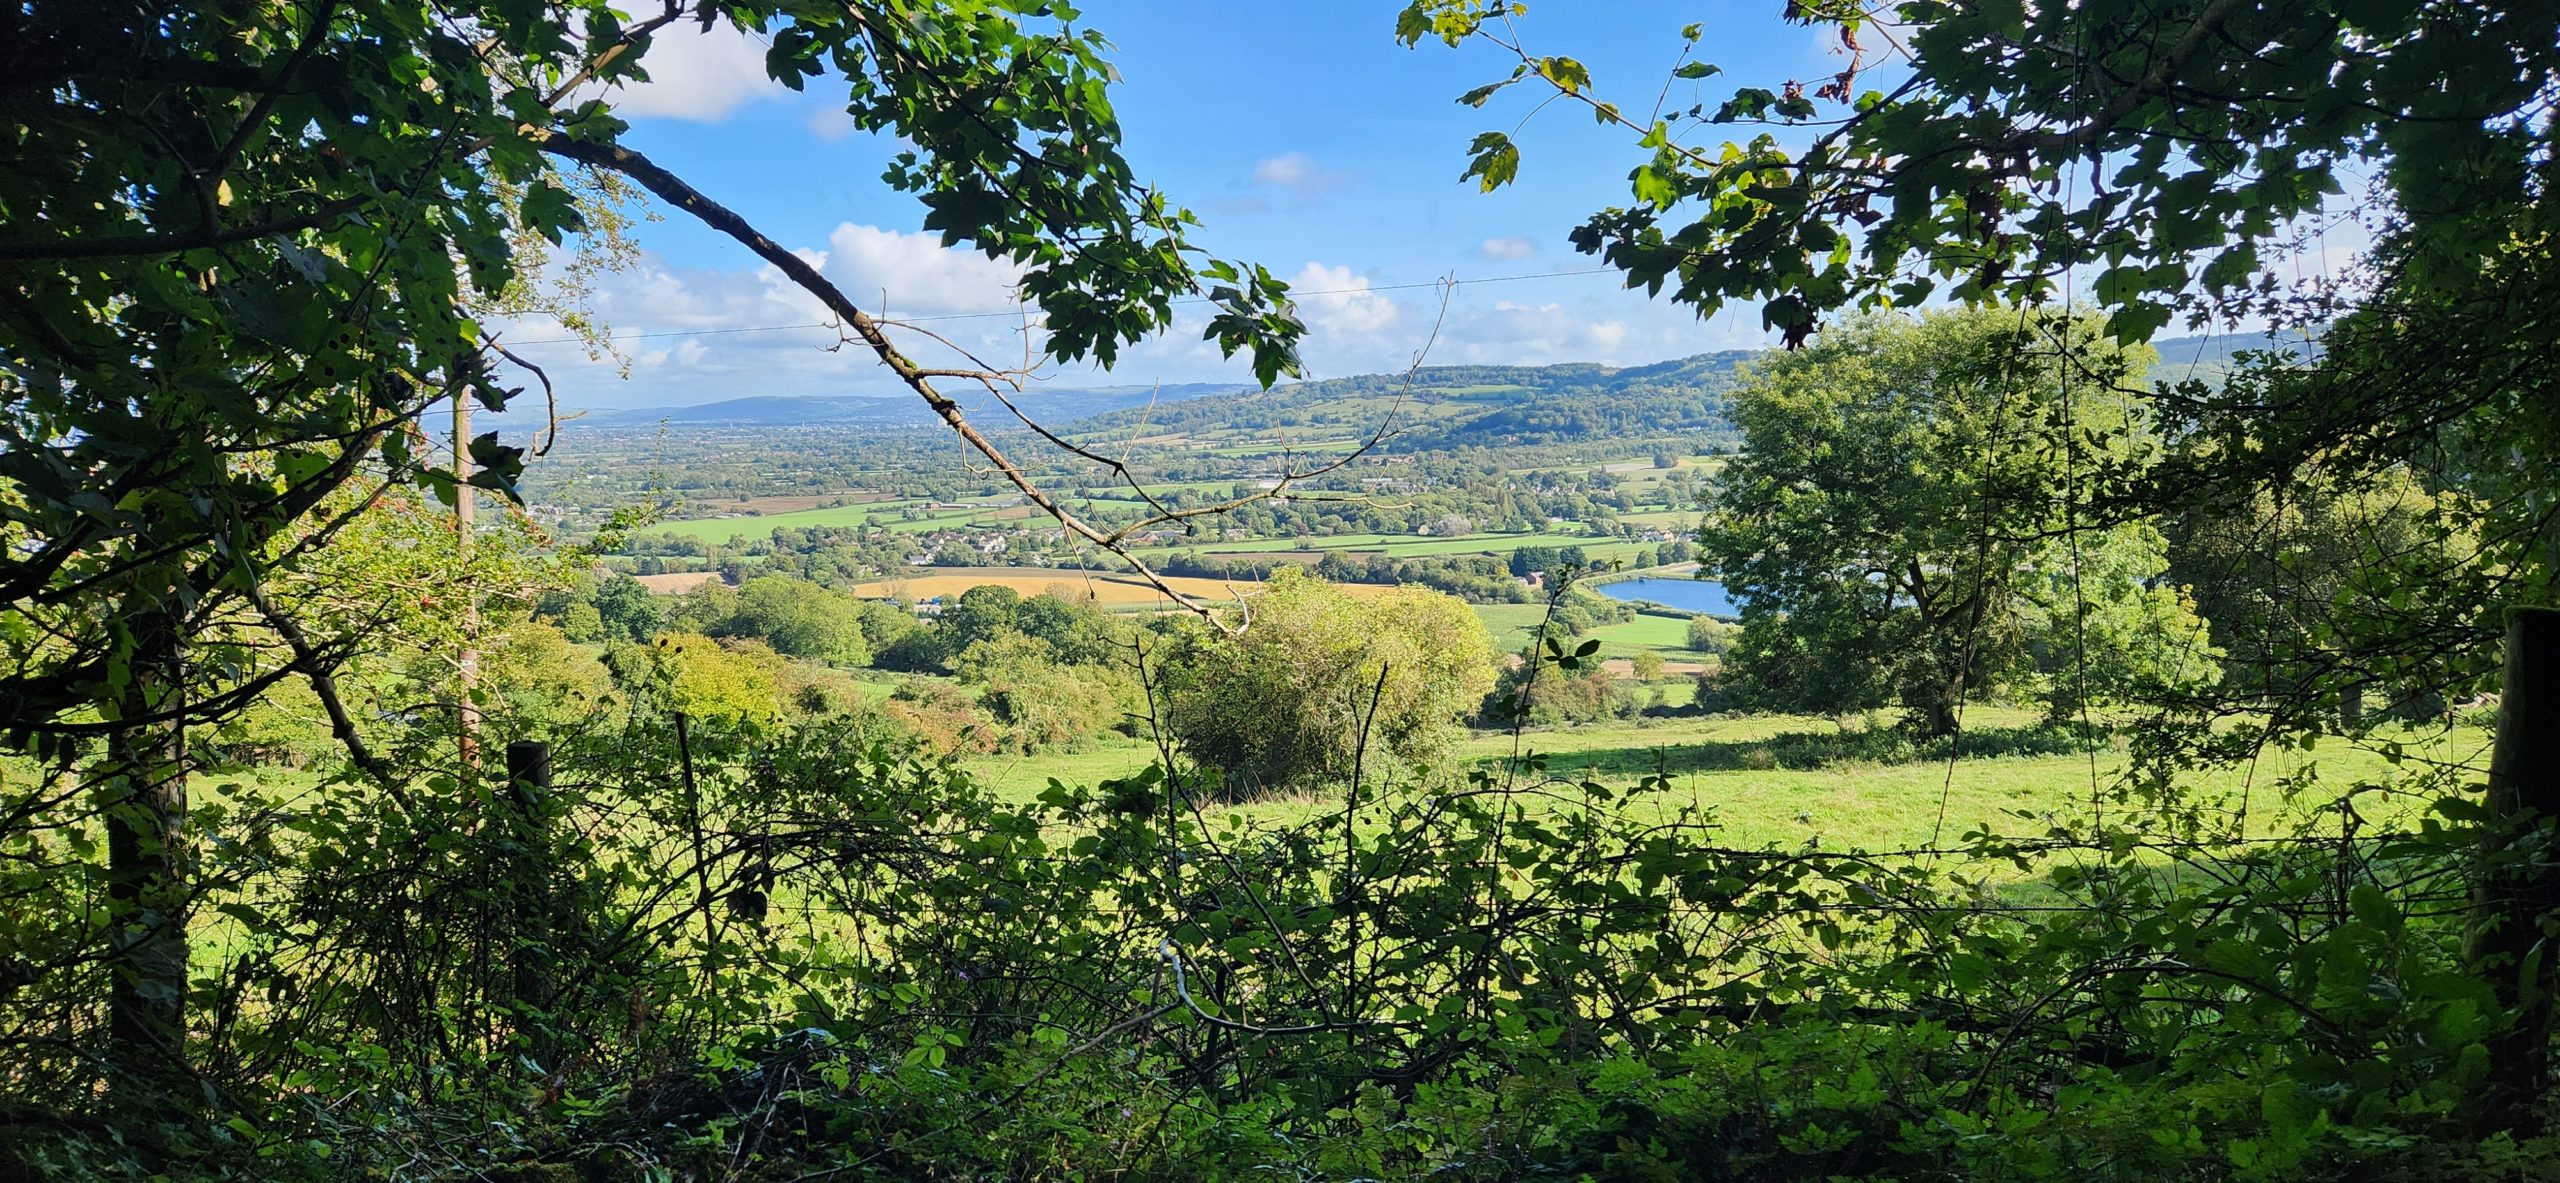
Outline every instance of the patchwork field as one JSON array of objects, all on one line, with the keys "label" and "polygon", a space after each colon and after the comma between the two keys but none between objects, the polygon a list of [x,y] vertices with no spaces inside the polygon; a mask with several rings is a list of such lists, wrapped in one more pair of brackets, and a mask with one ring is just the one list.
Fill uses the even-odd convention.
[{"label": "patchwork field", "polygon": [[[1159,604],[1169,606],[1173,603],[1158,589],[1136,576],[1118,572],[1017,568],[938,568],[928,575],[875,581],[855,586],[856,594],[873,598],[905,597],[918,600],[935,597],[953,598],[976,586],[1006,586],[1027,597],[1055,590],[1070,597],[1089,596],[1101,604],[1117,607]],[[1187,577],[1168,577],[1164,582],[1186,595],[1227,603],[1235,593],[1254,586],[1248,581],[1234,582]],[[1355,594],[1373,594],[1387,589],[1366,585],[1345,585]]]}]

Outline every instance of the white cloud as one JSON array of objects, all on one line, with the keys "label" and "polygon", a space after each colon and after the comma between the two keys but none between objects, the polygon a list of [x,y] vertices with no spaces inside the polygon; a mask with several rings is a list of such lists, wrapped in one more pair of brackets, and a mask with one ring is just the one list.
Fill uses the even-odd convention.
[{"label": "white cloud", "polygon": [[1297,187],[1305,182],[1318,171],[1311,157],[1294,152],[1263,159],[1254,166],[1252,177],[1255,184],[1285,187]]},{"label": "white cloud", "polygon": [[857,303],[885,308],[890,316],[1004,312],[1018,305],[1013,291],[1020,269],[973,251],[943,247],[937,234],[903,232],[844,222],[831,233],[827,250],[812,261]]},{"label": "white cloud", "polygon": [[819,139],[829,142],[839,141],[851,135],[859,129],[851,116],[841,108],[830,106],[820,106],[811,110],[804,120],[804,126]]},{"label": "white cloud", "polygon": [[1320,334],[1374,336],[1393,328],[1401,319],[1403,308],[1391,299],[1372,290],[1371,282],[1345,266],[1328,266],[1311,261],[1290,280],[1291,292],[1309,326]]},{"label": "white cloud", "polygon": [[1325,168],[1312,157],[1302,152],[1290,152],[1257,160],[1250,174],[1253,186],[1287,191],[1305,200],[1312,200],[1329,191],[1347,186],[1356,178],[1352,173]]},{"label": "white cloud", "polygon": [[[518,352],[544,366],[560,388],[563,407],[675,406],[753,395],[823,396],[876,394],[913,397],[857,343],[842,349],[839,334],[822,327],[828,311],[771,267],[741,256],[735,268],[690,270],[649,255],[629,271],[598,277],[595,311],[620,334],[701,334],[640,337],[623,343],[634,364],[625,382],[611,364],[585,360],[559,327],[539,320],[502,328]],[[1628,367],[1712,350],[1768,344],[1752,309],[1730,310],[1705,323],[1691,309],[1621,289],[1613,275],[1482,286],[1460,284],[1441,322],[1434,293],[1379,291],[1379,280],[1347,265],[1308,262],[1288,278],[1309,331],[1301,350],[1313,378],[1401,372],[1440,322],[1426,365],[1585,362]],[[1020,362],[1026,343],[1011,292],[1014,269],[967,250],[945,249],[934,236],[848,223],[796,251],[864,307],[899,317],[961,316],[924,325],[998,366]],[[1109,374],[1081,364],[1049,370],[1055,388],[1154,382],[1250,381],[1249,361],[1225,358],[1198,337],[1208,310],[1184,305],[1173,330],[1126,347]],[[926,367],[967,364],[921,334],[906,333],[900,341]]]},{"label": "white cloud", "polygon": [[1495,260],[1515,260],[1528,258],[1535,254],[1538,248],[1534,239],[1520,234],[1487,238],[1479,245],[1478,252],[1484,258]]},{"label": "white cloud", "polygon": [[[696,404],[750,395],[827,395],[904,392],[860,344],[840,349],[840,335],[822,326],[833,319],[821,303],[769,264],[704,270],[677,267],[648,254],[632,268],[596,278],[593,311],[618,334],[632,363],[628,382],[620,381],[612,362],[587,358],[561,327],[541,317],[499,327],[521,354],[544,366],[561,387],[564,406],[577,407]],[[933,331],[999,366],[1020,360],[1024,341],[1012,294],[1016,270],[971,251],[943,248],[937,237],[845,222],[831,232],[823,249],[794,249],[864,309],[899,317],[994,314],[932,324]],[[967,364],[943,345],[918,334],[900,335],[910,355],[929,368]]]},{"label": "white cloud", "polygon": [[709,123],[720,122],[744,105],[788,93],[765,73],[765,45],[723,23],[706,32],[693,22],[677,22],[656,34],[642,62],[650,81],[611,88],[605,96],[618,114],[627,117],[657,117]]}]

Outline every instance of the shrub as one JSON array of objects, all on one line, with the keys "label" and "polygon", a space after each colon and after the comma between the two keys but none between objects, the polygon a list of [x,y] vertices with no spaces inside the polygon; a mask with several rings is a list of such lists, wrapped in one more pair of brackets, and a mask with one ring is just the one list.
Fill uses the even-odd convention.
[{"label": "shrub", "polygon": [[1452,596],[1417,588],[1400,588],[1380,594],[1354,596],[1310,573],[1283,571],[1248,599],[1237,637],[1193,629],[1167,665],[1172,730],[1192,758],[1225,774],[1228,784],[1254,792],[1350,774],[1364,733],[1375,749],[1410,763],[1427,760],[1442,750],[1494,680],[1489,636],[1479,616]]}]

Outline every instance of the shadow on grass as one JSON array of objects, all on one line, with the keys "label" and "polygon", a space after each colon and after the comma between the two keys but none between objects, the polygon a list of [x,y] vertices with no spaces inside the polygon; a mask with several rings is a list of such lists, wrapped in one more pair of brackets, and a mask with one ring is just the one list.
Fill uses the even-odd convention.
[{"label": "shadow on grass", "polygon": [[[2077,723],[1972,729],[1956,736],[1928,738],[1896,727],[1833,732],[1787,732],[1757,739],[1674,742],[1652,747],[1618,747],[1547,754],[1550,770],[1633,777],[1661,770],[1670,773],[1779,770],[1806,771],[1847,764],[1886,765],[1945,761],[1952,755],[1967,759],[2028,756],[2077,755],[2086,752],[2093,734]],[[2103,746],[2110,740],[2106,728],[2095,728],[2094,741]],[[1532,752],[1541,748],[1534,733],[1526,745]]]}]

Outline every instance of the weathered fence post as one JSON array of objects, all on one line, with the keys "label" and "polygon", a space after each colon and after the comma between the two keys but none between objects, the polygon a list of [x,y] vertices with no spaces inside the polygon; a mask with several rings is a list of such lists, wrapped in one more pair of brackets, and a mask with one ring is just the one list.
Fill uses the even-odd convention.
[{"label": "weathered fence post", "polygon": [[2549,1076],[2553,1017],[2554,923],[2560,916],[2560,774],[2560,609],[2517,609],[2509,617],[2499,721],[2487,787],[2484,843],[2473,891],[2474,918],[2464,951],[2475,971],[2483,974],[2515,1021],[2490,1039],[2486,1103],[2481,1108],[2482,1125],[2520,1131],[2531,1125]]},{"label": "weathered fence post", "polygon": [[551,790],[551,754],[547,743],[519,740],[506,748],[508,829],[511,852],[506,899],[513,914],[513,937],[509,954],[514,997],[519,1004],[543,1008],[551,1003],[545,985],[550,973],[551,917],[546,859]]}]

